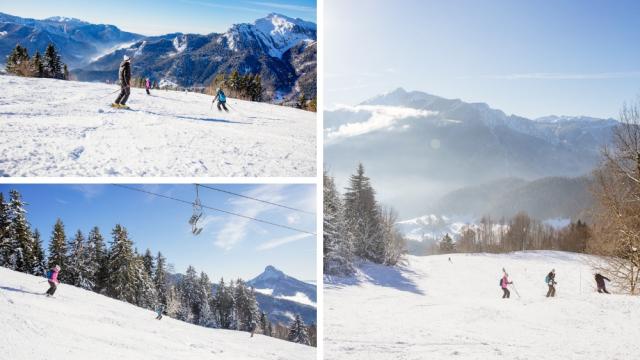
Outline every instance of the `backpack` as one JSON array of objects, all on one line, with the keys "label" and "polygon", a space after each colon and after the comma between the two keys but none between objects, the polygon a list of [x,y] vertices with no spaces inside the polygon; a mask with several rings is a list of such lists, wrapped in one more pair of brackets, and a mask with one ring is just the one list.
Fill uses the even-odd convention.
[{"label": "backpack", "polygon": [[499,281],[499,286],[502,287],[502,280],[504,279],[500,278]]},{"label": "backpack", "polygon": [[549,276],[548,274],[545,278],[545,283],[547,283],[548,284],[550,280],[549,277]]},{"label": "backpack", "polygon": [[52,270],[49,270],[46,274],[47,279],[51,279],[52,274]]},{"label": "backpack", "polygon": [[226,102],[226,97],[225,95],[221,90],[218,94],[218,100],[221,102]]}]

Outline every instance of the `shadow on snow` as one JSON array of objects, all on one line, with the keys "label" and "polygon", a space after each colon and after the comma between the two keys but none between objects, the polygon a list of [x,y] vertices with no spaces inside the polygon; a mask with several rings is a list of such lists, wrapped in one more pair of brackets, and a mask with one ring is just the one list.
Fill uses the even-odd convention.
[{"label": "shadow on snow", "polygon": [[359,285],[366,282],[379,286],[387,287],[402,291],[405,291],[420,295],[426,295],[407,275],[415,275],[416,273],[404,266],[386,266],[367,262],[363,262],[357,266],[357,273],[352,276],[343,277],[335,276],[325,276],[325,287],[330,288],[339,288],[349,286]]}]

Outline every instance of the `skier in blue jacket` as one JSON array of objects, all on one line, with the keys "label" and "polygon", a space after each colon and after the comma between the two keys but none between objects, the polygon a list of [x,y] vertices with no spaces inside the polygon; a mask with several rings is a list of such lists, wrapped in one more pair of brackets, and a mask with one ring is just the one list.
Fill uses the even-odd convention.
[{"label": "skier in blue jacket", "polygon": [[229,111],[226,106],[226,96],[221,88],[217,88],[215,97],[214,98],[212,102],[216,102],[216,100],[218,101],[217,106],[217,108],[220,112],[223,108],[227,113]]}]

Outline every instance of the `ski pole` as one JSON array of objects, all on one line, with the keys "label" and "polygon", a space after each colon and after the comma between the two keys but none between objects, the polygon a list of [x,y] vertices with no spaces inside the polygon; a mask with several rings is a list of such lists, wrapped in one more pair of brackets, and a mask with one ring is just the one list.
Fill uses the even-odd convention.
[{"label": "ski pole", "polygon": [[112,92],[101,97],[100,97],[101,99],[116,93],[116,92],[120,91],[120,89],[116,89],[116,90]]},{"label": "ski pole", "polygon": [[513,289],[518,297],[518,298],[522,298],[521,297],[516,288],[514,284],[513,283],[511,284]]}]

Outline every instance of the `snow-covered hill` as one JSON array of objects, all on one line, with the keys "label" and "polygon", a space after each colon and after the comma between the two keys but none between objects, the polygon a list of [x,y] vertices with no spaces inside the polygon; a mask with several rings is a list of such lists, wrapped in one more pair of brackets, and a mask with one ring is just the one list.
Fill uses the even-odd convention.
[{"label": "snow-covered hill", "polygon": [[[640,335],[639,297],[597,294],[587,256],[565,252],[539,251],[534,252],[503,254],[460,254],[446,255],[422,257],[408,256],[408,264],[402,267],[387,267],[369,264],[362,264],[354,278],[325,278],[325,357],[333,359],[529,359],[635,359],[640,351],[640,344],[636,340]],[[508,270],[521,298],[512,290],[512,298],[504,301],[498,284],[503,266]],[[557,269],[557,298],[546,298],[545,275],[553,268]]]},{"label": "snow-covered hill", "polygon": [[48,286],[45,279],[0,268],[0,330],[4,337],[0,344],[0,357],[4,359],[20,360],[127,359],[234,359],[315,359],[315,348],[260,335],[250,338],[248,333],[228,330],[210,329],[189,324],[165,316],[161,321],[157,321],[153,312],[85,290],[66,285],[60,285],[54,298],[47,298],[43,294]]},{"label": "snow-covered hill", "polygon": [[133,110],[115,110],[108,105],[117,97],[115,85],[0,76],[0,128],[0,175],[11,176],[316,176],[316,118],[315,113],[280,106],[229,99],[230,113],[225,113],[211,107],[212,97],[201,94],[164,91],[153,91],[151,96],[146,95],[143,89],[133,89],[128,104]]}]

